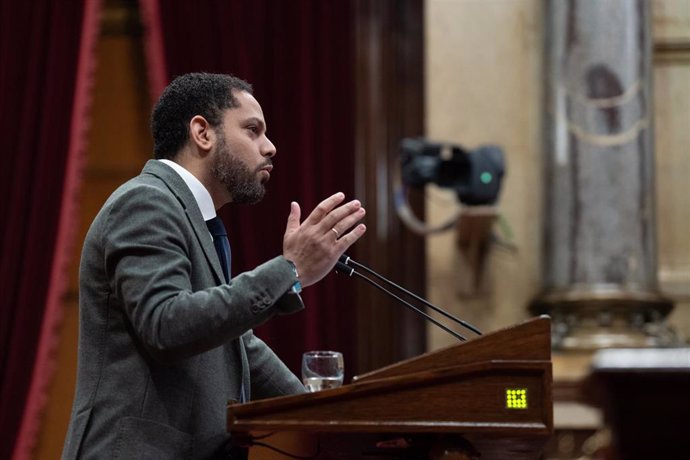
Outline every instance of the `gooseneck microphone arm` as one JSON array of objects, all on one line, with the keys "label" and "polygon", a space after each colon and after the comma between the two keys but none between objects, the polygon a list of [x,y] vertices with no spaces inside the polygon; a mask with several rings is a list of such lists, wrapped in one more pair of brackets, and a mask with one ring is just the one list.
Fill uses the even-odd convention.
[{"label": "gooseneck microphone arm", "polygon": [[445,331],[462,341],[466,341],[467,339],[461,335],[450,329],[423,311],[398,296],[374,281],[367,277],[359,273],[351,267],[339,261],[337,262],[335,267],[336,271],[351,277],[355,275],[377,288],[381,290],[401,303],[405,306],[413,310],[424,317],[431,322]]},{"label": "gooseneck microphone arm", "polygon": [[474,326],[456,317],[419,296],[413,293],[401,286],[387,279],[381,275],[365,266],[355,261],[344,253],[339,259],[339,263],[342,263],[349,268],[353,266],[370,274],[382,281],[388,285],[393,287],[422,303],[438,313],[479,335],[483,334]]}]

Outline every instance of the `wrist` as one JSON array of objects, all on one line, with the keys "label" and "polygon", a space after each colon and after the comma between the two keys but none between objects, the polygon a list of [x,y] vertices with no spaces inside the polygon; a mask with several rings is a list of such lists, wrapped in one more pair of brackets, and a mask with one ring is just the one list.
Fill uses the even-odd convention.
[{"label": "wrist", "polygon": [[296,264],[292,261],[288,259],[286,259],[286,260],[292,269],[295,277],[296,279],[295,283],[292,285],[289,292],[292,294],[298,294],[302,291],[302,286],[297,269]]}]

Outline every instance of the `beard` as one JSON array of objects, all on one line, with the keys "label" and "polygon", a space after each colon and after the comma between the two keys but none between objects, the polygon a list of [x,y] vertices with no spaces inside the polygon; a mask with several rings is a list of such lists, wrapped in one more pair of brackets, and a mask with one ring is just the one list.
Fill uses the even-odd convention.
[{"label": "beard", "polygon": [[227,145],[224,136],[219,137],[217,149],[215,153],[211,171],[213,175],[226,189],[232,198],[232,203],[245,204],[254,204],[259,202],[265,196],[265,188],[262,182],[257,177],[260,170],[268,164],[270,164],[270,160],[257,168],[253,171],[243,162],[234,156]]}]

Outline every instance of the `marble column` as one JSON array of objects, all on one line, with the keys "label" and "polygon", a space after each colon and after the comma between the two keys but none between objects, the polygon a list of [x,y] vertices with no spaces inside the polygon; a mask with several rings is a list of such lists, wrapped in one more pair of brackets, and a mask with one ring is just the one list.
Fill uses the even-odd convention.
[{"label": "marble column", "polygon": [[533,313],[548,313],[553,319],[554,349],[591,349],[614,346],[656,346],[672,344],[675,338],[664,322],[673,304],[659,293],[657,278],[654,178],[651,19],[650,2],[643,0],[571,0],[545,2],[544,194],[545,202],[542,269],[543,291],[529,306]]}]

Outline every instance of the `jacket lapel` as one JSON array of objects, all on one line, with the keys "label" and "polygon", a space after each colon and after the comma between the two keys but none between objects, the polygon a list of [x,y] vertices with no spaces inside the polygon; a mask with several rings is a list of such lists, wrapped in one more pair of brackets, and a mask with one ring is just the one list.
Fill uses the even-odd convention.
[{"label": "jacket lapel", "polygon": [[[184,181],[177,173],[164,163],[156,160],[149,160],[145,166],[142,172],[151,174],[161,179],[182,205],[190,223],[209,264],[212,268],[215,276],[217,285],[223,284],[225,280],[217,253],[212,239],[197,203],[193,195]],[[232,341],[241,363],[240,391],[245,403],[250,400],[250,372],[244,340],[240,337]]]},{"label": "jacket lapel", "polygon": [[149,160],[146,164],[142,172],[154,175],[162,180],[182,205],[192,228],[209,264],[212,268],[216,279],[216,283],[220,284],[224,283],[224,276],[214,244],[200,210],[193,195],[184,181],[175,171],[164,163],[156,160]]}]

